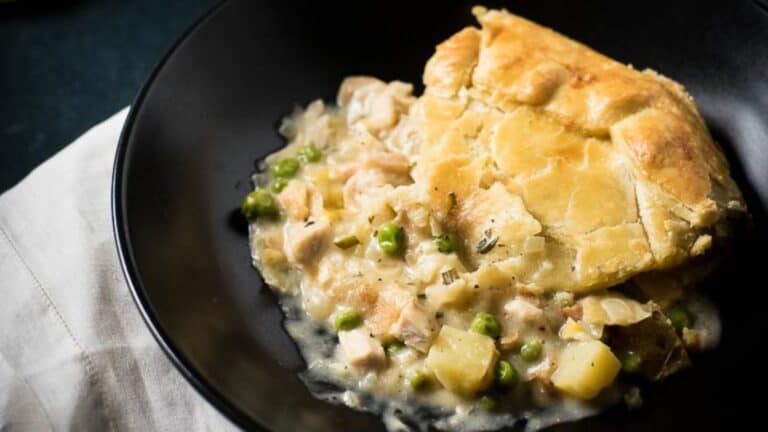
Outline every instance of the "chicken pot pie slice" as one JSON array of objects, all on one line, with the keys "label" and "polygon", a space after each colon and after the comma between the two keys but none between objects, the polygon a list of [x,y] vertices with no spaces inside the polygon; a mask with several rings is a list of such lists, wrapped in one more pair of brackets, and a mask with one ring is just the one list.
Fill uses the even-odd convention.
[{"label": "chicken pot pie slice", "polygon": [[[424,69],[425,94],[413,109],[415,122],[427,137],[420,149],[421,157],[437,161],[416,171],[435,195],[457,189],[462,203],[485,186],[479,180],[470,194],[464,178],[431,176],[443,158],[456,156],[443,150],[449,147],[472,158],[490,158],[476,178],[491,176],[524,201],[527,211],[541,223],[544,238],[569,252],[570,275],[544,280],[535,271],[520,278],[535,290],[586,292],[613,286],[639,273],[673,267],[709,250],[717,233],[728,232],[728,214],[746,211],[741,194],[729,175],[727,162],[711,137],[690,95],[678,84],[650,70],[638,71],[604,56],[553,31],[506,12],[476,7],[473,11],[483,28],[465,28],[439,45]],[[444,215],[452,223],[462,225],[462,214]],[[482,262],[498,258],[472,254],[473,261]],[[546,265],[552,259],[544,252],[536,265]],[[467,117],[474,117],[473,130],[466,131]]]},{"label": "chicken pot pie slice", "polygon": [[424,71],[425,94],[415,97],[408,83],[357,76],[343,80],[335,107],[316,101],[285,119],[280,130],[290,144],[266,158],[264,169],[253,176],[256,187],[244,200],[241,211],[249,220],[253,262],[273,289],[281,295],[288,330],[300,347],[309,367],[304,378],[318,397],[381,413],[388,428],[398,430],[429,425],[445,430],[483,430],[501,428],[527,417],[530,429],[591,415],[627,394],[637,404],[638,390],[627,386],[628,375],[657,382],[691,363],[690,353],[716,346],[721,330],[715,307],[693,290],[724,251],[746,206],[692,99],[679,84],[650,70],[636,71],[546,28],[504,11],[475,7],[480,28],[466,27],[437,46]]}]

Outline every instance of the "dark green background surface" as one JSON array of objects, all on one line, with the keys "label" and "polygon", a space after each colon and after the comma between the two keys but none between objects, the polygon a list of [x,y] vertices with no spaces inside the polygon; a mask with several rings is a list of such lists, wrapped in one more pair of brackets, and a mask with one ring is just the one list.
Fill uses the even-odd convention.
[{"label": "dark green background surface", "polygon": [[18,0],[16,5],[0,5],[0,192],[14,185],[36,166],[54,154],[93,125],[129,104],[154,66],[187,26],[215,4],[218,0],[114,0],[48,1]]}]

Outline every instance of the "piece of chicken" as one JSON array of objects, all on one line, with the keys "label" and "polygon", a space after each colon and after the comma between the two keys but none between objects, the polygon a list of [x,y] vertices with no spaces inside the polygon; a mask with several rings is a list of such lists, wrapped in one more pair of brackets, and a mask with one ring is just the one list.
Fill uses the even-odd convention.
[{"label": "piece of chicken", "polygon": [[364,328],[358,328],[348,331],[339,331],[338,336],[342,356],[346,364],[353,369],[362,370],[376,369],[384,366],[386,362],[385,354],[382,346],[380,342],[370,334],[368,330]]},{"label": "piece of chicken", "polygon": [[526,323],[535,322],[543,318],[543,311],[531,302],[521,298],[516,298],[504,304],[504,312],[507,317],[522,323]]},{"label": "piece of chicken", "polygon": [[305,183],[300,181],[293,180],[289,182],[285,189],[277,195],[277,200],[280,206],[285,212],[289,219],[293,221],[303,221],[307,219],[310,213],[309,204],[309,192]]},{"label": "piece of chicken", "polygon": [[311,263],[319,254],[327,244],[331,233],[331,225],[326,219],[319,219],[305,222],[290,222],[285,225],[285,238],[284,247],[287,258],[295,264],[304,265]]},{"label": "piece of chicken", "polygon": [[435,318],[426,309],[422,307],[414,300],[409,303],[402,311],[398,319],[392,326],[392,333],[398,337],[407,345],[421,352],[427,352],[430,346],[434,335],[438,328]]}]

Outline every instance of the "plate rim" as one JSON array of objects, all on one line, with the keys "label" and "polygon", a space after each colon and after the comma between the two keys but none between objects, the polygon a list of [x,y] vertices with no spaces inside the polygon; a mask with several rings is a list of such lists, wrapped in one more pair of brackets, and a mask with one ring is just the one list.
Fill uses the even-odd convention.
[{"label": "plate rim", "polygon": [[110,190],[111,194],[110,203],[113,235],[122,272],[132,298],[145,324],[165,355],[184,378],[202,397],[232,423],[241,428],[249,430],[266,431],[265,427],[247,414],[215,388],[192,363],[172,340],[161,324],[157,315],[150,305],[133,253],[126,216],[125,187],[126,160],[137,115],[156,79],[170,59],[189,38],[228,5],[231,0],[219,0],[184,30],[168,48],[144,81],[138,93],[132,102],[119,136],[113,163]]}]

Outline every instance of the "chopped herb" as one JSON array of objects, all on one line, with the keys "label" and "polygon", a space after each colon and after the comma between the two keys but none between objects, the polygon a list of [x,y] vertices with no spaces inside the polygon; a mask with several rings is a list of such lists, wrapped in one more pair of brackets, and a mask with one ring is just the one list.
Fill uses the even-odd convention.
[{"label": "chopped herb", "polygon": [[485,254],[491,251],[495,247],[497,242],[499,238],[497,237],[491,237],[492,233],[490,229],[485,232],[485,237],[478,243],[477,248],[477,252],[481,254]]},{"label": "chopped herb", "polygon": [[308,220],[305,224],[304,226],[307,227],[311,226],[315,224],[315,222],[311,220]]},{"label": "chopped herb", "polygon": [[458,274],[455,269],[452,268],[442,273],[441,274],[444,286],[445,285],[449,285],[455,281],[459,277]]},{"label": "chopped herb", "polygon": [[333,240],[334,245],[342,249],[347,249],[357,245],[360,243],[359,239],[353,235],[348,235],[346,236],[342,236],[337,238]]}]

